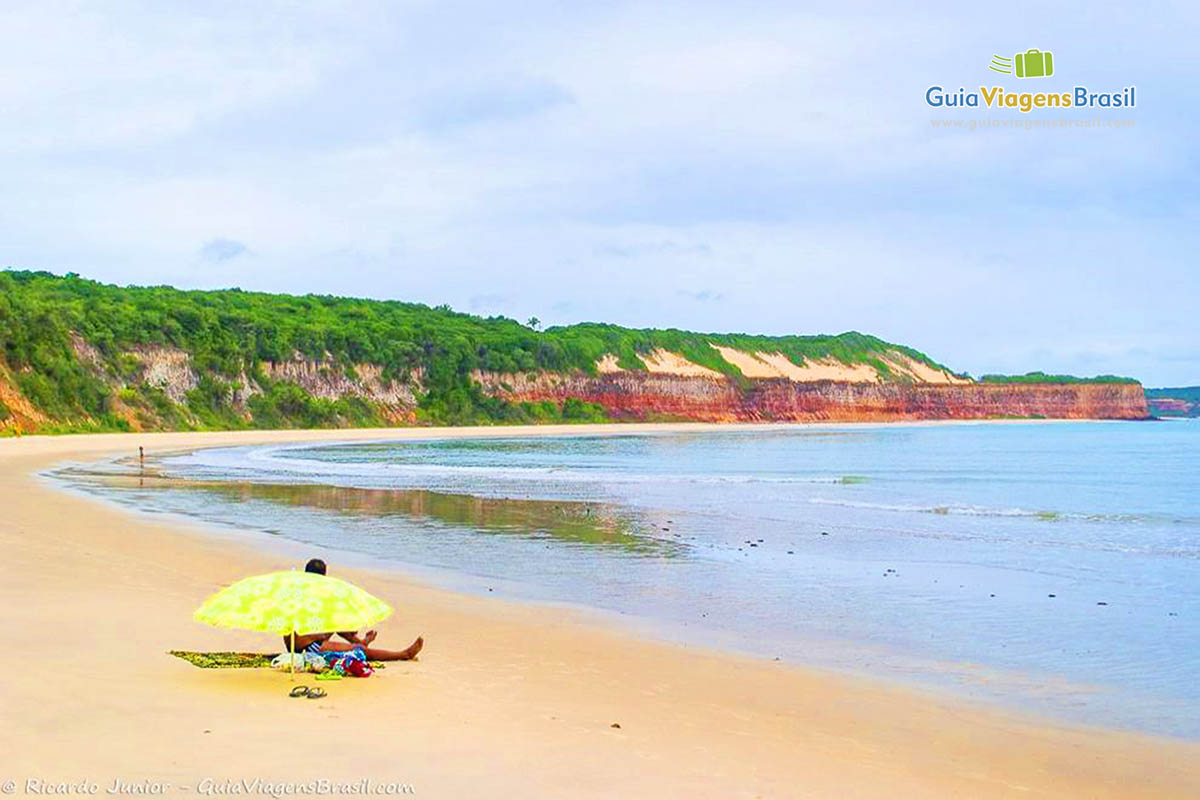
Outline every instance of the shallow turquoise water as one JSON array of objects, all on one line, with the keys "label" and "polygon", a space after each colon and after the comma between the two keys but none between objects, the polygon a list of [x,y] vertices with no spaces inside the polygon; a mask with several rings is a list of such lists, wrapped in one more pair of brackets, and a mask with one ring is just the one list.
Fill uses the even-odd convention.
[{"label": "shallow turquoise water", "polygon": [[459,588],[537,601],[567,602],[618,614],[628,624],[678,640],[933,685],[1066,718],[1195,737],[1200,729],[1200,423],[1164,422],[913,426],[805,427],[688,434],[429,441],[404,443],[217,449],[166,460],[169,474],[234,481],[234,488],[134,490],[108,487],[105,494],[145,509],[182,513],[393,561]]}]

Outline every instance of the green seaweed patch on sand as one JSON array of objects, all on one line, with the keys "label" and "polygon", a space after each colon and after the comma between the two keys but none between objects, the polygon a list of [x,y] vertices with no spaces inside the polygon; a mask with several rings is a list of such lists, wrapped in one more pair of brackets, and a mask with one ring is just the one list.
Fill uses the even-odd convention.
[{"label": "green seaweed patch on sand", "polygon": [[[193,651],[172,650],[168,653],[186,661],[199,668],[210,669],[268,668],[277,654],[266,654],[226,651],[203,652]],[[377,670],[386,668],[382,662],[370,661],[370,666]]]},{"label": "green seaweed patch on sand", "polygon": [[171,650],[170,654],[186,661],[197,667],[205,669],[260,668],[268,668],[275,654],[262,654],[254,653],[221,651],[215,652],[199,652],[193,651]]}]

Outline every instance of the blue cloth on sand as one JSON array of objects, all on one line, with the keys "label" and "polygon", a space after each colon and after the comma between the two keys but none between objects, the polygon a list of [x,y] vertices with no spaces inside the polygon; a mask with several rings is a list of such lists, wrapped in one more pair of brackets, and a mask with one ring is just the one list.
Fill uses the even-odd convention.
[{"label": "blue cloth on sand", "polygon": [[343,658],[366,662],[367,660],[365,652],[363,648],[357,646],[349,650],[343,651],[334,651],[318,650],[317,654],[325,658],[327,662],[331,665]]}]

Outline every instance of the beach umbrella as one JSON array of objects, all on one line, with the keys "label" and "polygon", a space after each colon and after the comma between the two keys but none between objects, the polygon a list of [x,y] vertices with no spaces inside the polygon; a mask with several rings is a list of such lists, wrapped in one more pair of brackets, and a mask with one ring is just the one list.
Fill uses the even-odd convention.
[{"label": "beach umbrella", "polygon": [[282,571],[245,578],[219,591],[207,599],[194,614],[194,620],[218,627],[243,629],[281,635],[288,638],[290,655],[294,655],[295,635],[356,630],[375,623],[389,616],[393,611],[386,603],[354,585],[340,579],[314,573],[295,571]]}]

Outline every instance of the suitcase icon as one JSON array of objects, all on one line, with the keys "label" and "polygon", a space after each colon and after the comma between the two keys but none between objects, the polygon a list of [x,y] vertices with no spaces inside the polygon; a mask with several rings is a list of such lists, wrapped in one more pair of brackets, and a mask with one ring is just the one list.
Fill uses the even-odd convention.
[{"label": "suitcase icon", "polygon": [[1031,49],[1023,53],[1015,54],[1015,74],[1019,78],[1048,77],[1052,75],[1054,70],[1052,53],[1048,51],[1043,52],[1037,49]]}]

